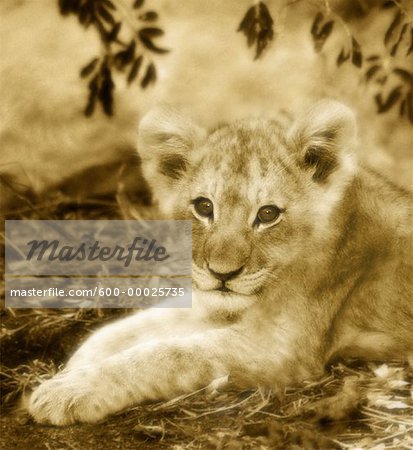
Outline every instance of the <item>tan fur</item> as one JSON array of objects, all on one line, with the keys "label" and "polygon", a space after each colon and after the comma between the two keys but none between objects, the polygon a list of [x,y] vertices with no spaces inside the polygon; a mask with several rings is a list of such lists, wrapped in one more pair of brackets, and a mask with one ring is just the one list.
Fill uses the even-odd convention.
[{"label": "tan fur", "polygon": [[[334,358],[353,357],[370,359],[411,358],[413,353],[412,253],[411,196],[368,169],[356,165],[354,148],[356,144],[355,118],[348,108],[336,102],[325,101],[316,105],[288,128],[273,120],[242,121],[223,126],[208,133],[172,111],[163,109],[153,111],[141,121],[138,144],[144,171],[163,215],[179,219],[193,219],[193,308],[188,310],[149,310],[100,329],[75,353],[65,370],[39,387],[30,398],[29,411],[38,422],[68,424],[76,421],[95,422],[114,412],[143,401],[169,398],[207,385],[216,378],[227,375],[241,386],[267,385],[276,390],[322,373],[325,365]],[[259,207],[276,204],[283,212],[273,224],[257,224],[256,217]],[[214,218],[209,220],[194,211],[193,200],[204,196],[214,203]],[[239,270],[237,274],[225,282],[226,291],[218,290],[223,284],[213,273],[223,274]]]}]

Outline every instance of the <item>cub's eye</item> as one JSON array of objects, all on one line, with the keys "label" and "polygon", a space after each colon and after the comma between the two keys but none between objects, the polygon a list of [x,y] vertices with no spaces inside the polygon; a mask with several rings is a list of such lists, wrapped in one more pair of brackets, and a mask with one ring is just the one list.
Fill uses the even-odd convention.
[{"label": "cub's eye", "polygon": [[270,224],[275,222],[279,217],[282,211],[281,209],[276,206],[272,205],[268,205],[260,208],[257,214],[256,221],[256,223],[260,224]]},{"label": "cub's eye", "polygon": [[214,210],[212,201],[208,199],[203,197],[200,197],[192,201],[193,206],[195,211],[199,216],[208,218],[212,218]]}]

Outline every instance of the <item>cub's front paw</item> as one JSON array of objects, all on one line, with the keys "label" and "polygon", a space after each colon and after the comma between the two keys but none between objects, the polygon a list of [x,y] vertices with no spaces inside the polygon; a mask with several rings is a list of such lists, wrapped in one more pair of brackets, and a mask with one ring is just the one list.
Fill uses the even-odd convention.
[{"label": "cub's front paw", "polygon": [[111,412],[113,400],[108,386],[104,387],[101,381],[86,371],[80,371],[78,372],[70,372],[59,374],[53,378],[42,383],[32,394],[29,400],[28,407],[29,412],[37,422],[42,423],[56,425],[68,425],[77,422],[85,422],[92,423],[100,421]]}]

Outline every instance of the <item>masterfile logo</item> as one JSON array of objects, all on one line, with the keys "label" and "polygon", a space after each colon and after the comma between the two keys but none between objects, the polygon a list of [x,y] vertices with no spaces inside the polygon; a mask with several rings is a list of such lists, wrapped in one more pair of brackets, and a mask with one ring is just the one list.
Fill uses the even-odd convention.
[{"label": "masterfile logo", "polygon": [[149,240],[142,237],[135,237],[132,243],[125,248],[116,244],[114,248],[101,245],[99,241],[95,241],[91,246],[84,242],[76,246],[62,246],[59,240],[48,241],[46,240],[39,241],[35,239],[27,243],[30,249],[26,259],[30,261],[34,256],[39,261],[46,257],[50,261],[70,261],[74,260],[79,261],[108,261],[112,259],[116,259],[123,262],[124,267],[129,267],[133,258],[136,261],[164,261],[170,257],[165,247],[157,245],[156,239]]},{"label": "masterfile logo", "polygon": [[191,221],[92,221],[88,220],[72,221],[6,221],[5,275],[6,285],[6,305],[10,307],[121,307],[174,306],[174,299],[177,307],[190,306],[191,300],[192,232]]}]

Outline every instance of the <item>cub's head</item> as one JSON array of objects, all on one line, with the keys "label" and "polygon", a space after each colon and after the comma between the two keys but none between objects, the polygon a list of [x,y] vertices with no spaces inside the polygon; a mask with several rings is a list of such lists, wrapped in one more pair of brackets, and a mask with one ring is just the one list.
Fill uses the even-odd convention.
[{"label": "cub's head", "polygon": [[284,127],[272,120],[246,120],[219,127],[209,133],[176,112],[166,108],[155,109],[145,116],[140,124],[138,150],[142,160],[143,172],[165,217],[193,220],[193,277],[198,296],[213,309],[234,312],[249,306],[267,289],[275,289],[285,270],[290,270],[319,250],[329,232],[331,215],[337,209],[346,187],[354,175],[353,149],[355,137],[355,121],[352,112],[340,103],[328,100],[317,104],[300,119],[289,127]]}]

